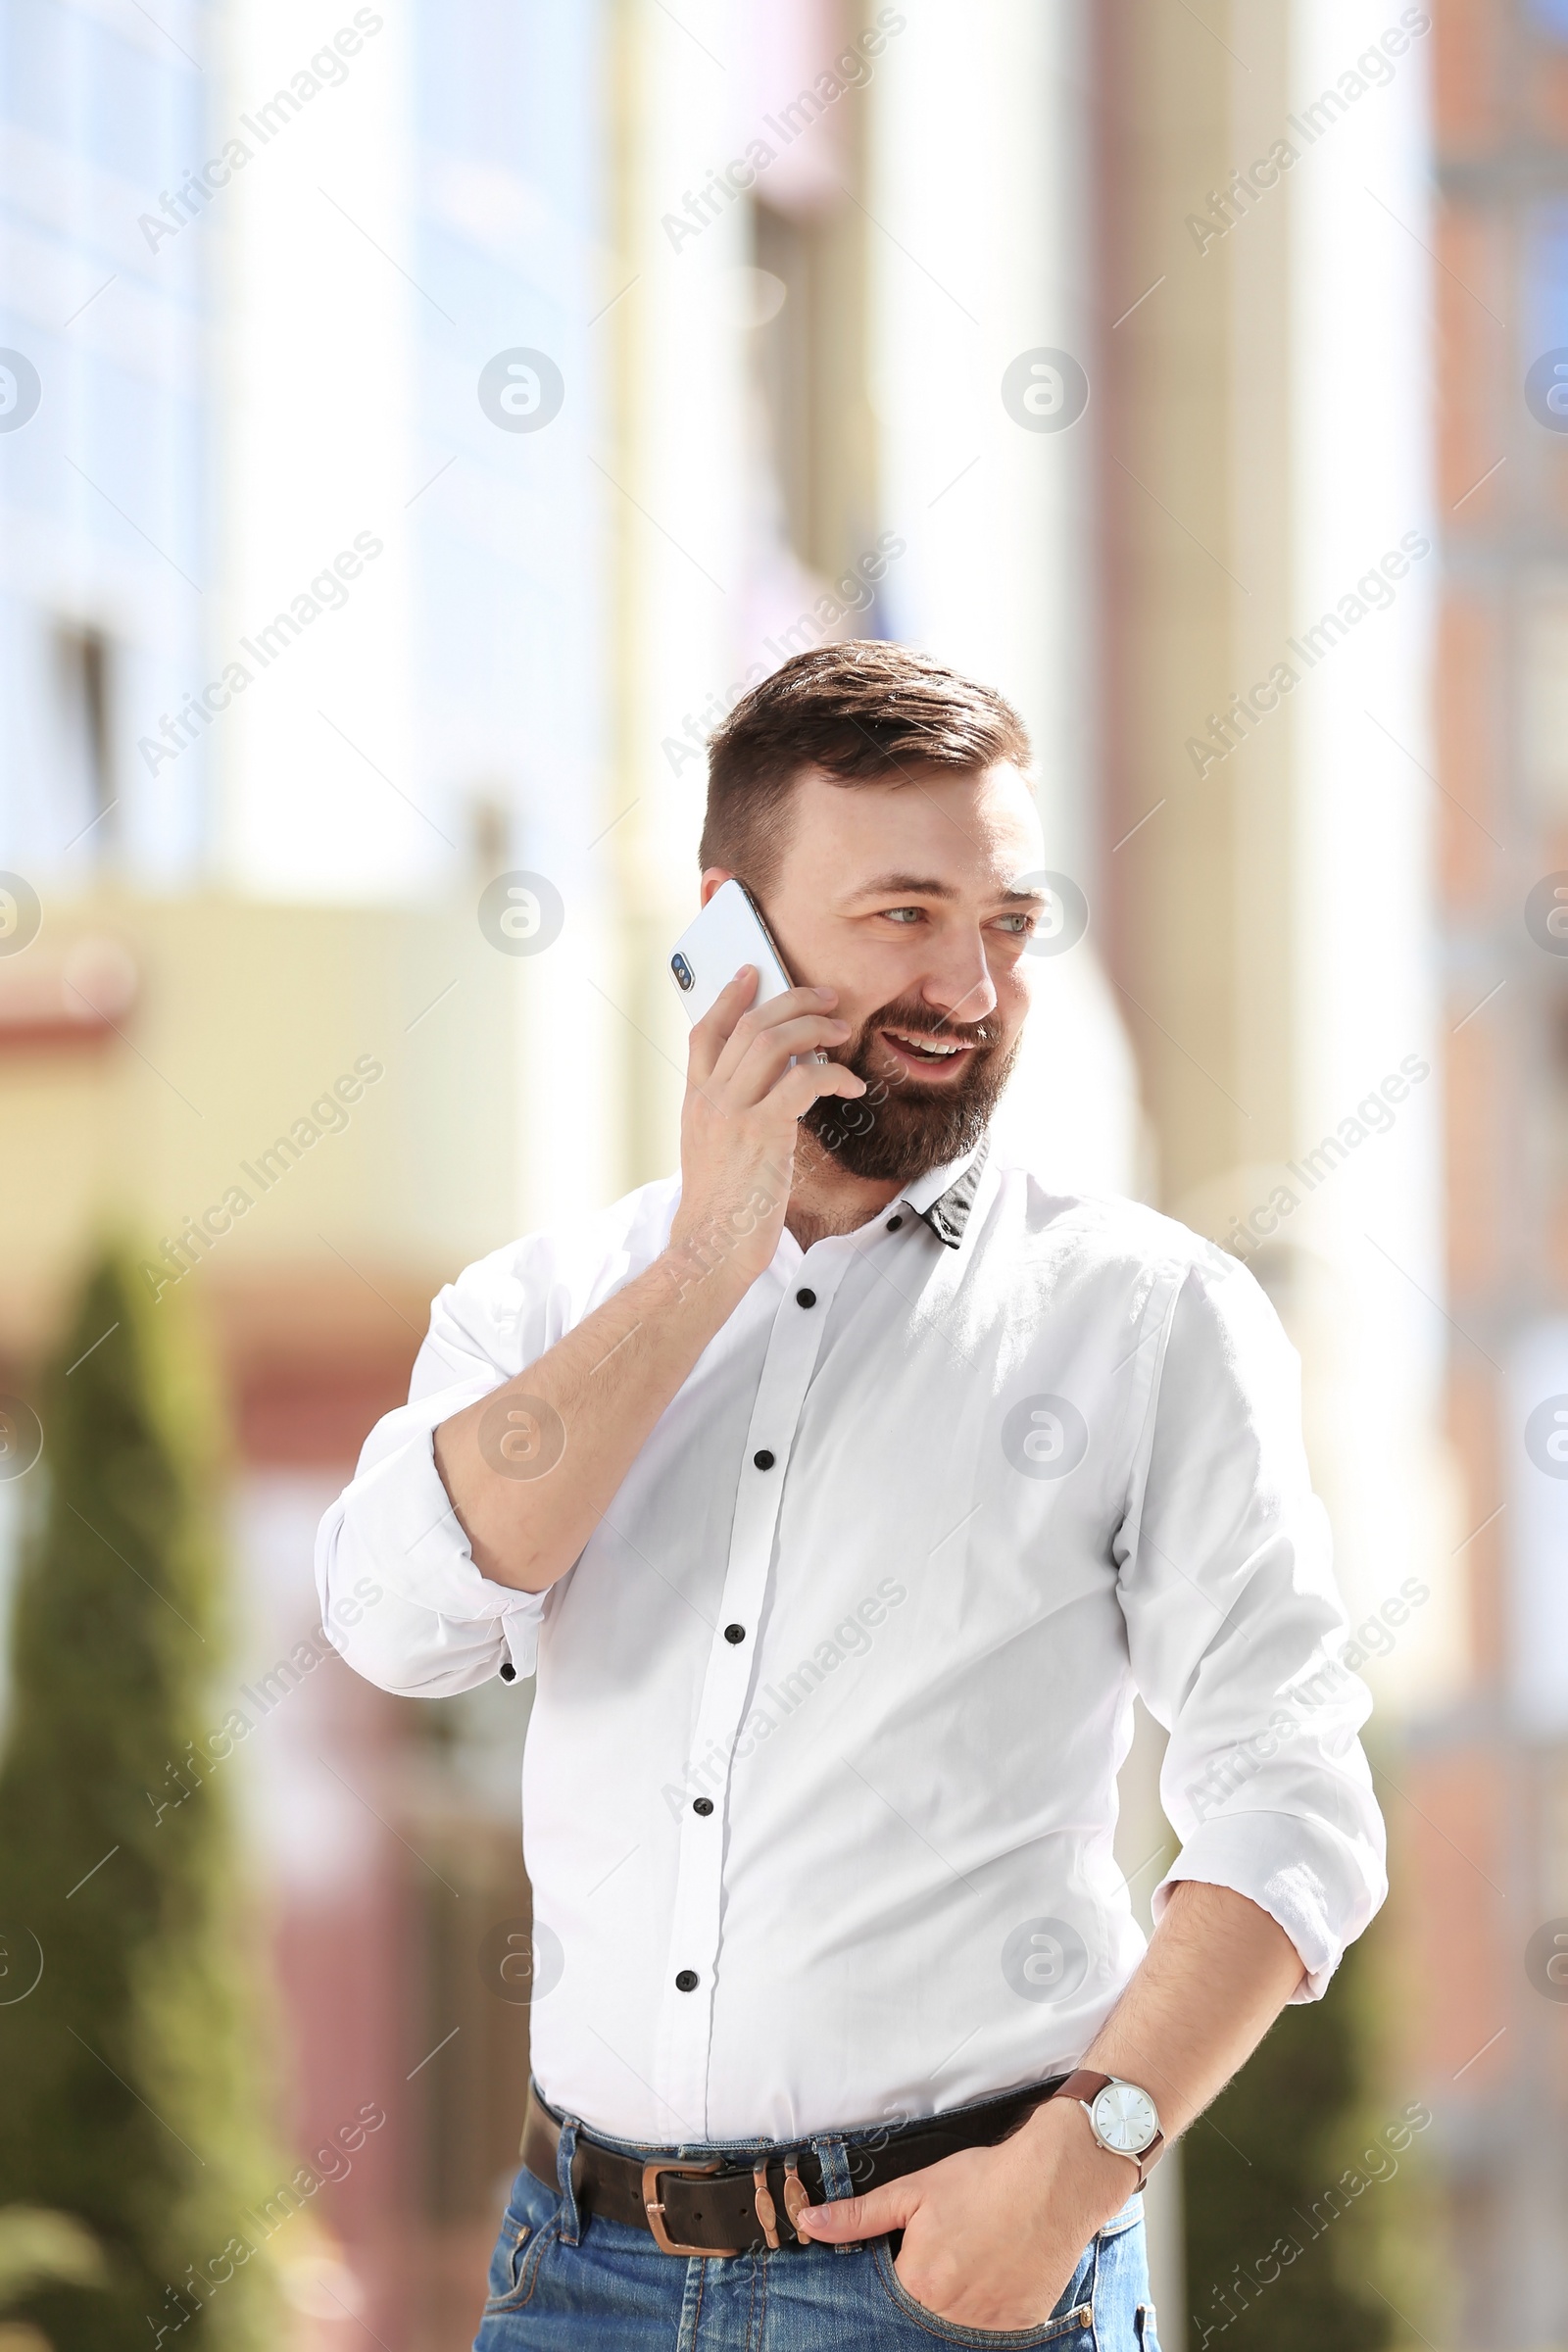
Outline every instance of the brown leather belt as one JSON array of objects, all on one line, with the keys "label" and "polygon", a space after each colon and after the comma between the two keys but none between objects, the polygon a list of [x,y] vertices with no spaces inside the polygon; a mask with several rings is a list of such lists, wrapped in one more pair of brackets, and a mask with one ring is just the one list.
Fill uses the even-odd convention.
[{"label": "brown leather belt", "polygon": [[[808,2244],[793,2225],[805,2204],[825,2202],[820,2162],[810,2144],[774,2146],[751,2159],[714,2155],[700,2161],[673,2151],[647,2158],[626,2156],[593,2139],[579,2128],[571,2171],[573,2193],[582,2212],[649,2231],[662,2252],[677,2255],[731,2255]],[[857,2194],[919,2170],[966,2147],[998,2144],[1021,2127],[1033,2111],[1068,2079],[1060,2076],[973,2107],[919,2121],[849,2148],[848,2155]],[[523,2165],[548,2186],[557,2183],[562,2121],[532,2089],[519,2149]]]}]

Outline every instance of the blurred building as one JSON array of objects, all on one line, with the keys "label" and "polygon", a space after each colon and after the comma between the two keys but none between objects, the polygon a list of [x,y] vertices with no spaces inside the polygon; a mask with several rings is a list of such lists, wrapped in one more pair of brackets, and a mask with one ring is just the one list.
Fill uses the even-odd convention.
[{"label": "blurred building", "polygon": [[1422,1938],[1446,1959],[1426,1989],[1433,2076],[1451,2082],[1444,2154],[1464,2341],[1490,2350],[1568,2342],[1568,11],[1545,0],[1482,7],[1439,7],[1436,91],[1439,489],[1444,560],[1437,771],[1448,1238],[1448,1422],[1463,1473],[1462,1548],[1471,1669],[1455,1704],[1423,1727],[1418,1791],[1432,1828],[1423,1845]]},{"label": "blurred building", "polygon": [[[1415,1785],[1400,1748],[1404,1725],[1464,1689],[1470,1652],[1461,1540],[1492,1503],[1467,1512],[1442,1434],[1442,1387],[1448,1335],[1441,1184],[1446,1023],[1435,976],[1433,870],[1442,812],[1429,709],[1430,647],[1444,557],[1431,485],[1434,289],[1427,109],[1437,37],[1429,11],[1337,0],[1241,0],[1200,11],[1116,0],[1096,13],[1093,345],[1086,362],[1096,386],[1102,775],[1097,851],[1109,968],[1134,1048],[1152,1137],[1150,1197],[1247,1262],[1271,1295],[1301,1356],[1308,1453],[1331,1517],[1356,1652],[1378,1702],[1371,1748],[1396,1890],[1378,1941],[1398,1951],[1378,2097],[1430,2102],[1446,2168],[1465,2102],[1450,2075],[1487,2033],[1444,2065],[1430,2020],[1448,1998],[1446,1955],[1487,1887],[1467,1862],[1452,1861],[1443,1924],[1412,1918],[1411,1879],[1452,1834],[1486,1871],[1496,1867]],[[1190,2278],[1184,2305],[1200,2333],[1225,2325],[1224,2280]],[[1416,2341],[1444,2304],[1430,2258],[1410,2255],[1431,2306],[1397,2315],[1396,2341]],[[1499,2267],[1516,2258],[1511,2230],[1494,2215],[1491,2242]],[[1555,2342],[1543,2332],[1454,2341]],[[1477,1211],[1491,1236],[1499,1203]]]},{"label": "blurred building", "polygon": [[[0,673],[8,706],[0,856],[19,928],[0,929],[0,1387],[24,1390],[96,1231],[111,1223],[160,1250],[301,1122],[318,1129],[181,1280],[212,1327],[236,1430],[233,1534],[247,1628],[232,1677],[267,1700],[243,1784],[251,1838],[275,1909],[288,2117],[302,2152],[370,2097],[389,2127],[300,2230],[292,2273],[301,2343],[445,2352],[466,2342],[525,2082],[527,2012],[506,1959],[528,1918],[514,1805],[528,1693],[500,1687],[437,1708],[381,1698],[311,1643],[310,1535],[373,1419],[402,1394],[433,1289],[470,1257],[673,1164],[685,1028],[662,959],[693,907],[706,734],[752,681],[803,646],[867,633],[918,640],[1008,692],[1036,734],[1049,864],[1088,933],[1040,966],[1043,1004],[1005,1112],[1059,1182],[1138,1191],[1246,1258],[1272,1293],[1303,1356],[1309,1445],[1387,1724],[1419,1723],[1416,1757],[1380,1750],[1381,1789],[1409,1881],[1411,1996],[1390,2075],[1432,2105],[1464,2303],[1454,2340],[1523,2350],[1564,2340],[1562,2010],[1524,1972],[1527,1938],[1568,1910],[1561,1508],[1526,1426],[1568,1395],[1560,1174],[1565,1014],[1549,887],[1568,865],[1557,687],[1567,608],[1554,415],[1522,402],[1524,370],[1568,342],[1568,21],[1543,0],[1367,10],[1356,0],[851,6],[849,0],[458,0],[441,11],[221,0],[13,0],[0,108],[10,259],[0,342],[37,372],[36,413],[0,403]],[[1124,1786],[1123,1863],[1146,1901],[1165,1849],[1147,1723]],[[1151,2195],[1163,2341],[1183,2340],[1175,2163]],[[311,1107],[363,1058],[378,1065],[343,1123]],[[1433,76],[1442,193],[1428,187]]]},{"label": "blurred building", "polygon": [[[125,1231],[206,1323],[231,1408],[239,1645],[214,1700],[255,1711],[235,1786],[275,1926],[280,2120],[303,2157],[371,2098],[389,2124],[279,2236],[299,2345],[467,2343],[526,2083],[526,1891],[515,1822],[527,1691],[496,1688],[437,1708],[388,1699],[350,1677],[316,1636],[310,1538],[372,1421],[402,1395],[433,1289],[524,1225],[604,1200],[673,1163],[685,1033],[663,956],[694,906],[705,735],[751,681],[803,646],[868,632],[919,638],[1004,687],[1037,732],[1052,866],[1089,877],[1095,743],[1080,690],[1091,644],[1089,443],[1020,432],[996,386],[1020,350],[1086,339],[1084,20],[1000,0],[962,26],[927,9],[622,4],[266,10],[251,0],[172,0],[152,19],[131,0],[18,0],[0,104],[10,259],[0,355],[0,665],[10,717],[0,809],[1,1389],[25,1393],[97,1235]],[[1046,1014],[1009,1108],[1063,1182],[1133,1183],[1140,1131],[1134,1069],[1091,936],[1045,971]],[[1159,1843],[1141,1748],[1126,1830],[1151,1886]],[[24,1494],[0,1481],[0,1566],[10,1562]],[[1164,2260],[1174,2247],[1174,2166],[1164,2172]]]},{"label": "blurred building", "polygon": [[[1435,1151],[1441,1082],[1433,1061],[1426,652],[1437,566],[1427,473],[1425,102],[1431,30],[1374,28],[1351,7],[1234,5],[1206,38],[1136,1],[1102,13],[1097,226],[1104,779],[1101,852],[1114,975],[1156,1137],[1159,1202],[1244,1258],[1276,1297],[1306,1362],[1309,1447],[1339,1534],[1339,1567],[1354,1615],[1430,1566],[1450,1503],[1432,1442],[1442,1353],[1440,1228]],[[1380,1687],[1392,1697],[1420,1689],[1450,1645],[1441,1594],[1412,1627]]]},{"label": "blurred building", "polygon": [[196,7],[183,8],[185,47],[135,9],[64,9],[47,0],[17,0],[5,16],[0,175],[6,224],[0,334],[8,348],[0,393],[0,695],[5,714],[5,858],[67,888],[124,858],[153,883],[187,878],[200,867],[213,777],[204,743],[156,782],[136,754],[134,733],[176,711],[202,672],[217,518],[210,491],[214,415],[208,362],[214,319],[214,282],[202,241],[190,236],[157,259],[137,219],[179,200],[180,177],[204,150]]},{"label": "blurred building", "polygon": [[[520,1223],[529,1170],[611,1193],[598,1128],[611,1090],[564,1083],[564,1022],[540,1021],[522,1050],[516,965],[476,924],[480,890],[510,864],[546,863],[582,909],[603,756],[594,503],[492,430],[474,396],[478,363],[439,342],[456,290],[474,339],[548,342],[567,367],[591,243],[603,87],[590,45],[514,13],[276,12],[109,4],[17,9],[6,20],[7,372],[0,414],[0,669],[7,695],[0,1059],[8,1142],[0,1344],[7,1387],[24,1390],[98,1233],[126,1230],[156,1264],[172,1242],[225,1376],[236,1446],[232,1502],[241,1642],[213,1703],[255,1711],[238,1792],[276,1928],[279,2125],[303,2156],[371,2098],[389,2124],[277,2240],[303,2345],[377,2332],[405,2343],[466,2342],[526,2079],[526,2015],[480,1974],[487,1932],[527,1926],[515,1788],[526,1701],[441,1717],[360,1686],[319,1643],[308,1565],[315,1523],[375,1417],[401,1396],[434,1287]],[[430,345],[414,314],[427,263],[448,292]],[[567,1154],[539,1147],[554,1107],[570,1128]],[[235,1185],[251,1194],[249,1222],[221,1206]]]}]

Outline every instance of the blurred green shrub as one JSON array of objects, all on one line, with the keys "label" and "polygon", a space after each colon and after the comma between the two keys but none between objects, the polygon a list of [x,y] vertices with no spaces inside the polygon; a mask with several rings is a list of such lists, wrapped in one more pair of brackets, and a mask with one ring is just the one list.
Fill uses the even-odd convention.
[{"label": "blurred green shrub", "polygon": [[215,1533],[219,1449],[211,1376],[172,1298],[155,1306],[129,1255],[111,1250],[89,1276],[70,1334],[42,1388],[43,1459],[27,1480],[37,1503],[16,1591],[10,1643],[11,1711],[0,1774],[0,1927],[8,1956],[0,1996],[0,2205],[48,2208],[89,2231],[105,2259],[97,2284],[80,2268],[37,2275],[17,2300],[61,2352],[144,2352],[167,2337],[187,2352],[252,2352],[276,2343],[272,2278],[265,2255],[217,2269],[270,2170],[252,2082],[257,2019],[224,1785],[180,1768],[214,1722],[214,1689],[222,1667],[220,1555]]},{"label": "blurred green shrub", "polygon": [[0,2208],[0,2313],[10,2312],[34,2286],[47,2281],[91,2286],[104,2283],[106,2274],[101,2253],[93,2234],[72,2216],[33,2206],[16,2205]]},{"label": "blurred green shrub", "polygon": [[1385,1913],[1348,1953],[1322,2001],[1288,2007],[1250,2060],[1183,2140],[1189,2352],[1379,2352],[1426,2341],[1432,2283],[1421,2250],[1430,2227],[1425,2136],[1434,2119],[1412,2087],[1395,2075],[1389,1968],[1397,1929]]}]

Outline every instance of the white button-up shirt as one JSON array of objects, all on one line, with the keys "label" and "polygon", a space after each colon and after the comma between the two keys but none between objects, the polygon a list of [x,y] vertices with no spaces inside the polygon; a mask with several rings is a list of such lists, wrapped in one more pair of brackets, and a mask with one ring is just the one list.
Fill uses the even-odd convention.
[{"label": "white button-up shirt", "polygon": [[1252,1277],[1187,1230],[1133,1202],[1061,1197],[985,1151],[923,1179],[861,1229],[801,1249],[789,1233],[659,1420],[575,1566],[541,1596],[483,1579],[432,1461],[432,1429],[530,1364],[663,1250],[679,1193],[674,1178],[643,1188],[599,1216],[503,1248],[439,1294],[406,1405],[378,1423],[318,1541],[322,1622],[349,1664],[387,1690],[439,1697],[513,1668],[538,1678],[523,1765],[524,1840],[536,1918],[532,2063],[546,2098],[603,2132],[660,2144],[808,2133],[949,2108],[1075,2065],[1144,1949],[1111,1842],[1135,1689],[1170,1735],[1161,1797],[1182,1848],[1154,1902],[1182,1878],[1233,1887],[1275,1916],[1302,1956],[1301,2000],[1315,1996],[1384,1895],[1382,1827],[1356,1733],[1370,1702],[1336,1655],[1347,1631],[1300,1440],[1298,1361]]}]

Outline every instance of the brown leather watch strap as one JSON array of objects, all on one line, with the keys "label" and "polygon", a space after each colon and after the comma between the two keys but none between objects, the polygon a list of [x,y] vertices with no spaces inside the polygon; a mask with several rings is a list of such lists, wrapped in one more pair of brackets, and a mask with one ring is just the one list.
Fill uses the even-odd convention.
[{"label": "brown leather watch strap", "polygon": [[1091,2104],[1100,2091],[1108,2085],[1113,2079],[1107,2074],[1088,2069],[1077,2069],[1062,2082],[1054,2096],[1075,2099],[1085,2104]]}]

